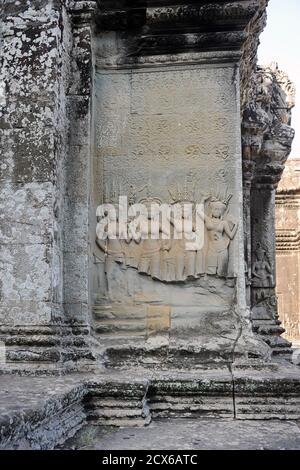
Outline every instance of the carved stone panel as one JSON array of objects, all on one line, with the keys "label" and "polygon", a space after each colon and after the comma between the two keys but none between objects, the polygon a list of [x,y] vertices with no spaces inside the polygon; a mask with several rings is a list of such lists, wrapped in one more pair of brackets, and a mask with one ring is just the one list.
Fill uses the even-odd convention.
[{"label": "carved stone panel", "polygon": [[[132,204],[143,203],[147,208],[151,203],[168,204],[172,209],[169,238],[165,236],[164,226],[160,225],[158,239],[149,238],[149,220],[145,219],[139,226],[140,237],[131,236],[129,229],[127,238],[122,240],[111,239],[108,227],[104,228],[105,240],[96,240],[97,269],[102,271],[95,296],[96,302],[104,304],[113,302],[131,305],[154,303],[161,306],[157,311],[170,311],[170,319],[184,311],[194,319],[196,308],[199,314],[195,324],[201,323],[201,312],[218,312],[232,308],[237,287],[241,289],[244,273],[241,214],[242,209],[240,131],[238,100],[236,98],[238,83],[235,67],[228,65],[211,67],[193,65],[140,69],[97,70],[95,82],[96,95],[95,106],[95,182],[96,204],[117,202],[119,196],[128,196],[128,210]],[[191,226],[191,239],[180,237],[185,215],[177,214],[175,206],[183,207],[183,203],[203,204],[200,209],[194,209],[204,226],[203,245],[197,239],[195,229]],[[127,223],[131,228],[134,221],[129,218]],[[163,319],[156,324],[167,324]]]}]

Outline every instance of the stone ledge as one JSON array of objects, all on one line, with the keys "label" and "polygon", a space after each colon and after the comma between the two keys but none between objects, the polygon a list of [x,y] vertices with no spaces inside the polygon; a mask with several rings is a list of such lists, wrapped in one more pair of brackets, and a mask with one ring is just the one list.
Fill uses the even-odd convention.
[{"label": "stone ledge", "polygon": [[0,397],[0,448],[9,449],[52,449],[74,435],[84,424],[87,420],[94,424],[120,426],[144,426],[161,417],[180,417],[199,418],[212,417],[242,420],[291,419],[295,420],[300,419],[300,379],[299,368],[285,364],[274,364],[255,370],[245,364],[235,365],[231,371],[226,368],[215,371],[202,370],[192,371],[150,371],[143,369],[120,370],[116,371],[106,370],[91,374],[75,374],[64,377],[50,377],[33,378],[2,375]]},{"label": "stone ledge", "polygon": [[82,400],[87,391],[86,385],[77,378],[51,379],[25,378],[1,376],[0,409],[0,449],[51,449],[60,442],[64,441],[67,435],[71,436],[85,423],[85,415],[83,411]]}]

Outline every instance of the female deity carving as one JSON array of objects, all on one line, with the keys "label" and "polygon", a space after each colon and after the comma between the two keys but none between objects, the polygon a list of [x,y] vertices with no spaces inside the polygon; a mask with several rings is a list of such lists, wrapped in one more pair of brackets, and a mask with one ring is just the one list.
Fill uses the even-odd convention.
[{"label": "female deity carving", "polygon": [[238,228],[238,223],[230,220],[225,220],[224,217],[230,197],[225,200],[221,200],[215,197],[207,196],[203,198],[202,203],[210,199],[209,205],[210,207],[210,215],[206,215],[201,208],[198,208],[197,213],[204,221],[207,232],[208,243],[206,255],[206,274],[217,275],[221,277],[227,277],[228,273],[229,249],[230,243],[234,238]]},{"label": "female deity carving", "polygon": [[114,263],[122,264],[123,266],[125,260],[123,248],[121,242],[119,235],[118,222],[118,217],[117,212],[113,206],[112,208],[102,215],[102,220],[97,224],[96,233],[96,242],[99,247],[105,254],[104,270],[106,275],[107,283],[107,289],[110,293],[110,288],[109,281],[113,273]]}]

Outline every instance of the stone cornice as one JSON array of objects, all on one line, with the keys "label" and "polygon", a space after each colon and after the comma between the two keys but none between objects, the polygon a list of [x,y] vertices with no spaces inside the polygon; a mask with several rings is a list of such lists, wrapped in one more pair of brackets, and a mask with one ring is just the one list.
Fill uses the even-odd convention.
[{"label": "stone cornice", "polygon": [[258,3],[256,0],[242,0],[227,2],[221,1],[217,2],[193,1],[186,2],[182,1],[140,1],[122,2],[114,1],[98,0],[99,12],[97,16],[99,24],[102,30],[116,30],[116,31],[147,27],[149,32],[184,31],[191,32],[193,29],[198,32],[200,25],[202,31],[213,32],[225,30],[232,30],[232,27],[244,29],[257,11]]},{"label": "stone cornice", "polygon": [[266,5],[266,0],[205,1],[191,1],[185,2],[178,0],[173,1],[165,0],[160,2],[153,0],[121,0],[117,1],[105,0],[97,0],[98,8],[96,14],[96,22],[99,32],[110,31],[126,34],[128,53],[132,55],[172,54],[189,51],[241,50],[250,33],[248,26],[256,16],[260,16]]},{"label": "stone cornice", "polygon": [[285,230],[277,229],[276,232],[276,251],[287,252],[292,251],[299,251],[300,249],[300,231],[298,230]]},{"label": "stone cornice", "polygon": [[282,174],[284,170],[284,165],[276,162],[272,163],[268,163],[263,166],[256,167],[255,175],[254,176],[252,186],[258,189],[276,189],[280,181]]}]

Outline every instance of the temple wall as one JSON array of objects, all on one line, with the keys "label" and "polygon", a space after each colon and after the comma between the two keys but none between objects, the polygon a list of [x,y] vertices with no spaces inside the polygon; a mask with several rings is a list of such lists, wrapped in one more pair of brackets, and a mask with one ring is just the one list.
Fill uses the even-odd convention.
[{"label": "temple wall", "polygon": [[[288,87],[278,70],[256,71],[256,53],[259,35],[265,24],[267,0],[183,4],[177,5],[120,2],[118,9],[109,1],[32,0],[27,2],[4,2],[3,48],[1,133],[4,155],[1,165],[1,203],[0,340],[9,338],[8,360],[23,362],[71,362],[79,358],[94,359],[93,348],[103,347],[97,332],[107,331],[99,304],[105,298],[108,276],[96,240],[96,208],[114,188],[116,182],[124,188],[128,196],[135,192],[142,198],[156,197],[162,202],[175,202],[179,192],[187,190],[189,202],[204,202],[205,236],[213,235],[201,269],[185,267],[183,279],[173,271],[179,255],[175,250],[160,255],[173,272],[166,275],[128,264],[124,289],[122,268],[116,266],[114,294],[120,307],[126,295],[130,300],[133,287],[142,286],[140,294],[154,293],[161,310],[149,307],[153,299],[134,303],[148,329],[163,322],[163,330],[173,324],[176,331],[187,331],[198,340],[198,330],[210,329],[208,344],[232,354],[234,349],[242,355],[254,350],[264,355],[267,348],[252,333],[250,309],[255,310],[258,300],[269,304],[258,306],[259,313],[276,322],[277,309],[274,303],[274,196],[293,138],[290,120],[291,103],[287,103]],[[264,269],[263,282],[255,284],[253,272]],[[218,228],[214,234],[212,212],[217,204]],[[223,331],[222,322],[209,316],[211,309],[225,318]],[[259,260],[258,246],[268,260]],[[231,334],[230,338],[220,339],[225,330]],[[191,186],[196,187],[198,194],[191,195]],[[260,212],[256,207],[259,202],[264,202]],[[260,244],[268,236],[267,246]],[[140,191],[147,186],[146,196]]]},{"label": "temple wall", "polygon": [[284,336],[296,346],[300,344],[300,242],[300,235],[299,231],[300,223],[300,159],[290,159],[288,161],[276,194],[276,235],[277,241],[276,252],[277,274],[277,286],[278,306],[279,314],[283,326],[286,330]]}]

